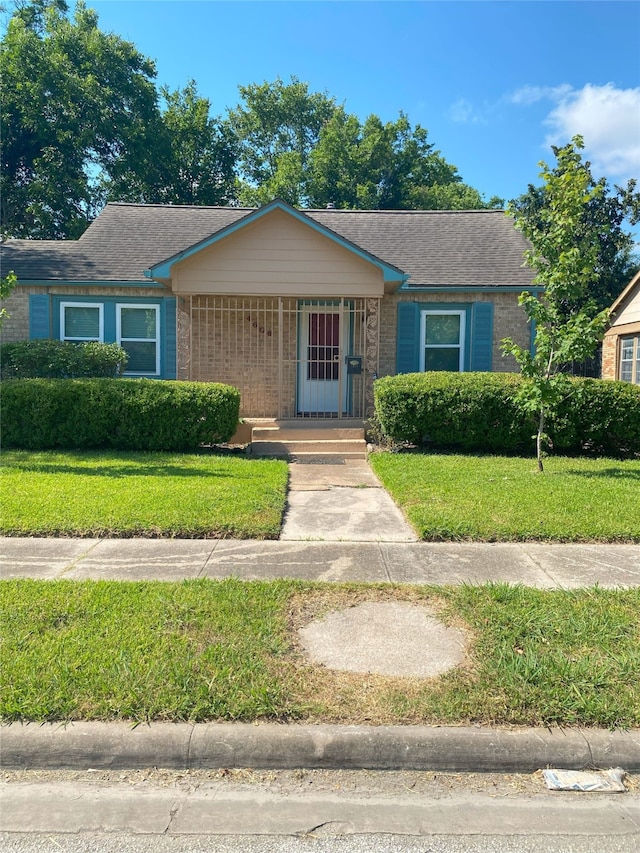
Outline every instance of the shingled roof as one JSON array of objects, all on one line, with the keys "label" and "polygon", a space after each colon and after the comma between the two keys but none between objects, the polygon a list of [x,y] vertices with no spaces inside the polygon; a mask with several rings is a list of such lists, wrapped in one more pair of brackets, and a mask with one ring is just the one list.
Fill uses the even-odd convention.
[{"label": "shingled roof", "polygon": [[[522,265],[527,243],[503,211],[352,211],[328,209],[301,211],[308,217],[369,253],[410,275],[408,287],[503,286],[531,287],[533,273]],[[12,240],[2,246],[2,269],[15,271],[19,281],[149,282],[143,271],[206,239],[250,214],[254,209],[226,207],[192,207],[109,203],[78,241],[42,241]]]}]

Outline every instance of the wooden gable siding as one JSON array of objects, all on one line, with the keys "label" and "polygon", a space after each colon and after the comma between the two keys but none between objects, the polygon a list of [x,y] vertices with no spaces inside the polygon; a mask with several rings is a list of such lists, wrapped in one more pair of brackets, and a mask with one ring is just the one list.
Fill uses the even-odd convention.
[{"label": "wooden gable siding", "polygon": [[612,324],[612,330],[616,330],[616,327],[640,323],[640,281],[637,286],[630,296],[631,298],[625,303],[623,308],[616,313],[615,318]]},{"label": "wooden gable siding", "polygon": [[385,291],[381,269],[281,210],[275,210],[257,221],[242,228],[176,265],[172,280],[172,290],[177,293],[234,295],[290,295],[316,297],[381,297]]}]

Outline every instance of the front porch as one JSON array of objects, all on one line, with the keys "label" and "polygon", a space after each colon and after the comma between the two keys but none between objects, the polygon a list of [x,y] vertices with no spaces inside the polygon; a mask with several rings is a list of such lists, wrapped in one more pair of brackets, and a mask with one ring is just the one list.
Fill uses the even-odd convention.
[{"label": "front porch", "polygon": [[[265,418],[280,422],[340,422],[341,427],[350,428],[346,422],[356,421],[362,431],[362,421],[373,412],[373,382],[379,370],[379,298],[307,298],[291,296],[252,296],[186,295],[178,297],[178,378],[188,380],[226,383],[238,388],[241,394],[241,418]],[[317,438],[322,441],[335,438]]]}]

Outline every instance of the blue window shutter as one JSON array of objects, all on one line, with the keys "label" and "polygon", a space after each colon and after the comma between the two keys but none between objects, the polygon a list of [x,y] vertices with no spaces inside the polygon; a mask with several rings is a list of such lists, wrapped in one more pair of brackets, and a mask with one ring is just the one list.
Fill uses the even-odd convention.
[{"label": "blue window shutter", "polygon": [[475,371],[492,371],[493,341],[493,304],[489,302],[478,302],[473,305],[472,314],[471,350],[470,370]]},{"label": "blue window shutter", "polygon": [[161,327],[161,345],[163,354],[162,361],[162,376],[166,379],[176,379],[177,373],[176,319],[176,298],[168,298],[164,300],[164,323]]},{"label": "blue window shutter", "polygon": [[418,303],[399,302],[398,306],[397,325],[397,358],[396,363],[397,373],[411,373],[419,370],[419,349],[420,333],[419,326],[420,314]]},{"label": "blue window shutter", "polygon": [[49,338],[51,334],[50,323],[51,318],[50,305],[50,297],[46,294],[31,294],[29,298],[29,339],[44,339]]}]

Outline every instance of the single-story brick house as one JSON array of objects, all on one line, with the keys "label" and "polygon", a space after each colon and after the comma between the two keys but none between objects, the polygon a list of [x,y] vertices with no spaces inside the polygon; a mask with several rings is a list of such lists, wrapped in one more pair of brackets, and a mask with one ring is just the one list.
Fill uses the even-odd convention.
[{"label": "single-story brick house", "polygon": [[514,362],[501,356],[500,341],[509,335],[523,346],[530,346],[531,330],[517,299],[522,290],[532,290],[532,271],[522,265],[526,241],[502,211],[404,211],[296,210],[278,199],[260,208],[161,206],[111,202],[77,241],[10,240],[2,246],[2,270],[15,272],[20,283],[5,304],[10,315],[2,331],[3,341],[33,338],[116,341],[128,351],[130,376],[227,382],[241,389],[241,415],[256,418],[364,418],[372,409],[372,381],[378,376],[421,370],[504,371],[517,369]]},{"label": "single-story brick house", "polygon": [[627,381],[640,385],[640,273],[639,271],[611,306],[611,323],[603,341],[602,354],[602,378]]}]

